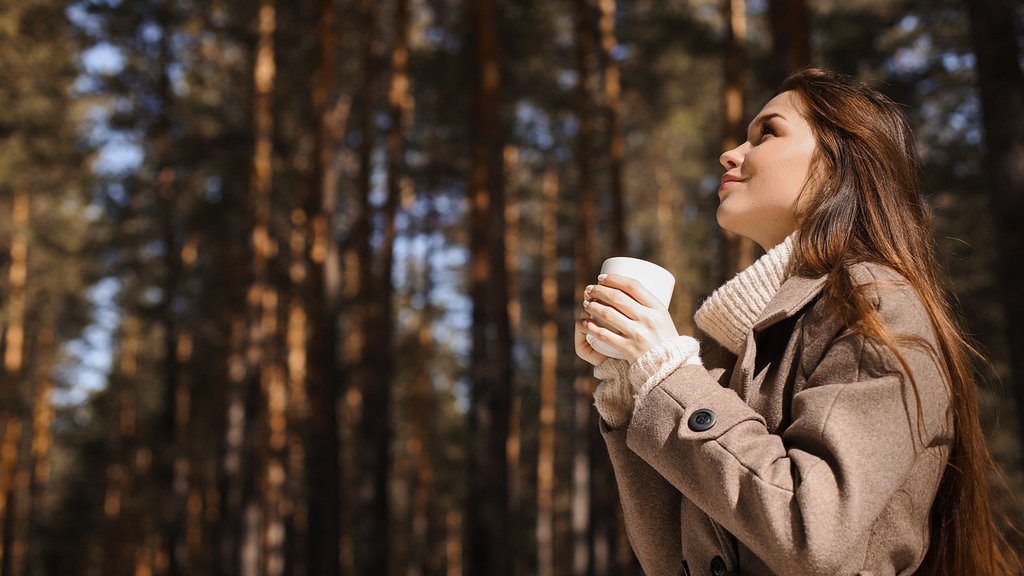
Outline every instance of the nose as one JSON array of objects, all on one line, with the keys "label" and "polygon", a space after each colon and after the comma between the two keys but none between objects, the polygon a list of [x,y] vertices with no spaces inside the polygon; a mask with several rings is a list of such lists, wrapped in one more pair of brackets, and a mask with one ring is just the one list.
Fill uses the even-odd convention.
[{"label": "nose", "polygon": [[720,163],[727,171],[738,166],[742,163],[748,144],[746,141],[744,143],[736,147],[722,153],[719,159]]}]

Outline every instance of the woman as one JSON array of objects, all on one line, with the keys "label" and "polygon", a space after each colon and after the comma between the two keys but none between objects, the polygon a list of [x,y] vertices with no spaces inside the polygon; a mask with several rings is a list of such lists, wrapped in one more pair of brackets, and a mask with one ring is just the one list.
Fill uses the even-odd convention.
[{"label": "woman", "polygon": [[[911,131],[896,105],[877,92],[842,75],[812,68],[792,74],[749,126],[747,141],[719,158],[724,168],[717,219],[722,227],[757,242],[767,254],[713,293],[694,317],[707,337],[701,342],[677,332],[668,313],[642,286],[624,277],[609,274],[587,288],[575,336],[577,354],[596,367],[595,402],[618,483],[630,541],[647,575],[953,575],[1019,574],[1021,561],[1006,546],[991,515],[987,474],[993,465],[978,422],[972,354],[938,281],[927,211],[921,200]],[[587,344],[587,334],[621,351],[627,360],[607,359]]]}]

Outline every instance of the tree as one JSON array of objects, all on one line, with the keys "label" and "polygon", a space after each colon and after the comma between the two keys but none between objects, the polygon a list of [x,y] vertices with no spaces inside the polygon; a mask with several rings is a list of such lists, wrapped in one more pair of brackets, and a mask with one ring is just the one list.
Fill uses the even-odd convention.
[{"label": "tree", "polygon": [[500,63],[498,59],[497,3],[491,0],[469,3],[466,20],[472,24],[470,61],[473,99],[471,156],[469,178],[472,323],[471,396],[469,422],[469,500],[467,528],[467,569],[470,574],[504,576],[510,567],[503,552],[510,540],[506,438],[508,434],[511,394],[510,325],[507,307],[508,291],[505,252],[502,109]]},{"label": "tree", "polygon": [[[1012,3],[1001,0],[968,0],[970,26],[976,57],[976,75],[981,104],[985,146],[984,170],[989,186],[992,212],[997,232],[998,261],[996,271],[1007,319],[1009,349],[1014,351],[1024,349],[1024,273],[1017,259],[1024,247],[1024,239],[1019,232],[1019,223],[1024,215],[1024,77],[1020,65],[1020,37]],[[1017,401],[1017,413],[1024,416],[1024,358],[1011,352],[1011,378]],[[1024,441],[1024,417],[1021,421],[1021,437]]]},{"label": "tree", "polygon": [[341,535],[340,452],[337,416],[341,385],[337,355],[338,339],[338,320],[341,276],[337,242],[333,236],[338,198],[338,176],[334,158],[340,135],[341,111],[345,109],[343,100],[332,97],[336,89],[337,15],[334,0],[319,0],[316,4],[317,19],[316,42],[316,69],[312,92],[314,124],[311,128],[314,138],[313,165],[305,219],[310,228],[307,250],[308,287],[305,301],[310,325],[308,366],[309,424],[307,441],[309,510],[308,570],[310,574],[333,576],[339,573],[339,548]]},{"label": "tree", "polygon": [[811,60],[809,13],[805,0],[769,0],[769,14],[772,42],[771,74],[769,86],[777,86],[793,71],[808,66]]}]

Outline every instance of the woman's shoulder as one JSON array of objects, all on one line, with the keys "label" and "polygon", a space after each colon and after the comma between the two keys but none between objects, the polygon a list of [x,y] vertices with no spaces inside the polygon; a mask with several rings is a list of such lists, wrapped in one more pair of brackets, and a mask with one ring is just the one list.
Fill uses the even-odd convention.
[{"label": "woman's shoulder", "polygon": [[862,292],[874,306],[881,316],[881,320],[892,329],[904,328],[917,333],[921,328],[930,327],[930,318],[926,304],[918,289],[899,271],[885,264],[874,262],[860,262],[850,266],[848,270],[854,289]]},{"label": "woman's shoulder", "polygon": [[[851,265],[848,270],[853,290],[866,299],[877,323],[893,336],[906,337],[934,346],[938,342],[926,304],[920,293],[906,277],[890,266],[873,262],[862,262]],[[835,298],[819,298],[806,312],[802,326],[803,338],[809,362],[823,357],[832,342],[864,342],[864,332],[853,326],[850,316],[837,309],[848,304],[853,300],[853,293]]]}]

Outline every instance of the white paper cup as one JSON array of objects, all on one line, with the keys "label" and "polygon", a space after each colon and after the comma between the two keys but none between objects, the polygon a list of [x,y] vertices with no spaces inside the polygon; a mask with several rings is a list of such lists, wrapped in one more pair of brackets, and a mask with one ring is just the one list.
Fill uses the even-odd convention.
[{"label": "white paper cup", "polygon": [[[675,279],[671,272],[662,267],[655,264],[641,259],[626,257],[614,257],[605,260],[601,268],[601,274],[617,274],[638,280],[644,286],[667,308],[670,302],[675,283]],[[587,340],[596,351],[611,358],[625,359],[623,353],[617,349],[587,334]]]}]

